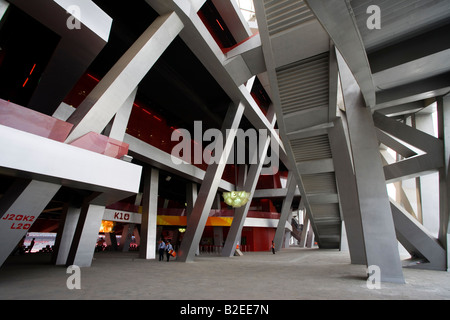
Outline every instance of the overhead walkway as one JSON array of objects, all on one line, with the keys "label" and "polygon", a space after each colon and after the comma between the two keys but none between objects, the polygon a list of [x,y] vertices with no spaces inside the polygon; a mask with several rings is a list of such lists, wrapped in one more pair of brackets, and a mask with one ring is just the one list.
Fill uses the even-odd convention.
[{"label": "overhead walkway", "polygon": [[337,108],[337,71],[336,60],[330,48],[330,39],[306,4],[301,0],[291,0],[279,1],[265,0],[256,10],[260,34],[269,77],[273,101],[277,107],[277,116],[286,150],[296,167],[292,168],[296,175],[298,185],[318,243],[320,248],[340,248],[342,223],[336,179],[328,131],[336,118]]}]

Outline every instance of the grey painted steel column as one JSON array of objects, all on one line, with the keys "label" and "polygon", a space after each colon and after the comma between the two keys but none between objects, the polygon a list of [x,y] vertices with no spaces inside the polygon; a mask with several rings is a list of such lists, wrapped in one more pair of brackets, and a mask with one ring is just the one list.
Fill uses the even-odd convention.
[{"label": "grey painted steel column", "polygon": [[340,119],[335,120],[333,127],[329,129],[329,139],[333,157],[333,161],[342,211],[344,221],[351,261],[352,264],[366,264],[367,262],[364,244],[364,239],[362,229],[361,216],[357,188],[353,169],[351,156],[344,130],[343,121],[341,117]]},{"label": "grey painted steel column", "polygon": [[189,262],[193,261],[200,240],[210,211],[217,192],[220,181],[227,161],[234,144],[237,131],[245,109],[244,105],[241,103],[238,105],[231,105],[228,110],[222,126],[222,133],[225,138],[223,151],[219,163],[213,163],[208,166],[202,183],[192,212],[187,224],[186,232],[182,241],[177,261],[185,262]]},{"label": "grey painted steel column", "polygon": [[268,149],[271,140],[271,136],[266,139],[265,145],[259,151],[259,159],[257,164],[253,164],[250,166],[248,175],[245,181],[244,188],[245,191],[251,193],[249,200],[245,206],[235,209],[234,217],[222,252],[222,256],[226,257],[230,257],[234,255],[235,249],[240,237],[242,230],[252,199],[261,171]]},{"label": "grey painted steel column", "polygon": [[100,133],[114,116],[125,102],[166,49],[184,27],[181,21],[175,13],[171,13],[158,17],[122,57],[98,84],[69,118],[67,121],[74,124],[74,128],[66,141],[70,142],[92,131]]},{"label": "grey painted steel column", "polygon": [[412,267],[423,269],[441,270],[442,271],[446,270],[446,253],[444,248],[434,237],[430,235],[424,227],[408,212],[401,206],[391,201],[391,207],[398,240],[411,255],[415,258],[424,258],[429,262],[413,265]]},{"label": "grey painted steel column", "polygon": [[450,155],[450,95],[445,95],[447,96],[437,98],[438,120],[438,133],[439,137],[444,143],[444,167],[439,170],[439,228],[438,238],[439,240],[446,250],[446,255],[447,271],[450,271],[450,237],[449,233],[450,229],[450,207],[449,203],[450,195],[450,174],[449,176]]},{"label": "grey painted steel column", "polygon": [[[192,182],[187,184],[186,191],[186,203],[187,205],[186,210],[187,222],[188,222],[194,207],[196,199],[197,199],[198,192],[198,188],[196,182]],[[199,249],[200,249],[198,244],[197,246],[196,255],[200,255]]]},{"label": "grey painted steel column", "polygon": [[0,267],[19,242],[26,234],[38,217],[61,187],[60,185],[33,180],[16,180],[6,193],[0,200]]},{"label": "grey painted steel column", "polygon": [[275,248],[276,251],[280,251],[283,246],[283,240],[285,236],[285,230],[286,222],[288,218],[292,212],[291,208],[296,188],[296,180],[293,174],[289,172],[287,183],[287,192],[286,196],[283,201],[280,218],[278,224],[274,238]]},{"label": "grey painted steel column", "polygon": [[186,189],[186,205],[187,203],[186,212],[188,221],[192,212],[197,198],[198,192],[197,184],[193,182],[187,184]]},{"label": "grey painted steel column", "polygon": [[105,205],[96,205],[91,203],[101,194],[94,192],[84,200],[81,210],[78,222],[72,242],[68,257],[65,265],[76,265],[80,267],[89,267],[91,266],[99,231],[101,226],[101,222],[104,214],[105,209]]},{"label": "grey painted steel column", "polygon": [[358,84],[342,57],[337,53],[345,106],[347,114],[349,133],[353,155],[354,167],[360,206],[363,235],[368,266],[377,265],[381,272],[381,281],[403,283],[404,281],[392,214],[386,188],[384,174],[379,149],[377,136],[370,108],[367,108]]},{"label": "grey painted steel column", "polygon": [[145,170],[144,175],[144,187],[142,203],[143,209],[142,213],[141,232],[141,243],[139,253],[139,257],[143,259],[155,259],[156,255],[157,227],[157,214],[158,194],[159,174],[159,170],[155,168],[151,168],[151,170]]},{"label": "grey painted steel column", "polygon": [[56,258],[55,265],[66,265],[67,260],[79,218],[81,212],[81,208],[67,206],[65,209],[65,213],[58,232],[57,244],[55,244],[56,252]]}]

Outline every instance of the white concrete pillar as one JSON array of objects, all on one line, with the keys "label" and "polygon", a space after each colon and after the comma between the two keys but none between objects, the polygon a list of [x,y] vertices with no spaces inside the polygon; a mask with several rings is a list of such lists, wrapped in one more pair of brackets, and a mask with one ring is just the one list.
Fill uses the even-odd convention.
[{"label": "white concrete pillar", "polygon": [[142,212],[141,233],[139,257],[143,259],[155,259],[156,255],[157,229],[157,216],[158,194],[159,174],[159,170],[155,168],[144,170],[144,187],[142,203]]},{"label": "white concrete pillar", "polygon": [[217,246],[222,246],[223,244],[223,227],[219,226],[215,226],[213,227],[214,237],[214,245]]},{"label": "white concrete pillar", "polygon": [[83,204],[81,210],[77,226],[67,260],[66,265],[76,265],[80,267],[91,267],[93,256],[94,254],[102,219],[105,211],[105,206],[101,205],[96,205],[89,203],[99,194],[93,194],[92,197],[88,197]]},{"label": "white concrete pillar", "polygon": [[67,260],[77,225],[81,212],[81,208],[77,208],[69,206],[67,206],[64,213],[59,230],[57,237],[56,253],[56,258],[55,265],[66,265]]}]

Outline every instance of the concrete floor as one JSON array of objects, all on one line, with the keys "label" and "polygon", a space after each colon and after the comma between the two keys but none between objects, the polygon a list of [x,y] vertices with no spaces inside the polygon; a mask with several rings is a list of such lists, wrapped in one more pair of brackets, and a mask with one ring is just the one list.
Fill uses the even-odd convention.
[{"label": "concrete floor", "polygon": [[274,254],[268,252],[248,253],[241,257],[225,258],[205,255],[197,257],[194,263],[161,262],[154,260],[140,260],[136,252],[123,253],[115,252],[97,252],[91,268],[81,268],[81,290],[69,290],[65,284],[70,274],[66,274],[66,268],[49,264],[50,256],[46,254],[35,254],[10,257],[0,269],[0,299],[90,299],[115,299],[138,300],[143,299],[160,300],[164,299],[177,300],[296,300],[315,299],[319,300],[340,299],[450,299],[450,273],[446,272],[404,269],[406,284],[381,283],[381,289],[368,289],[366,283],[366,271],[364,266],[350,264],[348,253],[328,250],[302,249],[293,247]]}]

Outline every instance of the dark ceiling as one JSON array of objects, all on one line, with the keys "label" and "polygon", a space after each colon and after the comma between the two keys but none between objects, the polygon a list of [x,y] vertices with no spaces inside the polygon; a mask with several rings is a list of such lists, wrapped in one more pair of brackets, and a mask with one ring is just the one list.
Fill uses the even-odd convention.
[{"label": "dark ceiling", "polygon": [[[167,49],[143,80],[139,86],[136,100],[150,108],[165,118],[169,126],[191,130],[194,120],[202,120],[204,130],[211,128],[219,128],[231,101],[215,80],[180,38],[178,36]],[[125,7],[121,2],[106,0],[95,0],[93,1],[113,19],[112,31],[108,43],[89,68],[89,72],[100,78],[105,75],[126,51],[159,15],[143,0],[136,0],[129,2]]]}]

